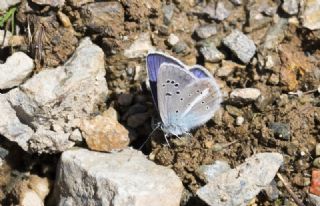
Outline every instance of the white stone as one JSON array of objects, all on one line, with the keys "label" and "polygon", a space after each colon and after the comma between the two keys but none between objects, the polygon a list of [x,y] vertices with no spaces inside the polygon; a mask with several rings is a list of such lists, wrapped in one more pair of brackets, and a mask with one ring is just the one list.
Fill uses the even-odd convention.
[{"label": "white stone", "polygon": [[64,152],[61,156],[60,163],[57,174],[57,179],[54,192],[55,200],[57,201],[55,205],[106,205],[125,206],[129,205],[134,206],[158,206],[162,205],[171,206],[178,206],[180,202],[183,186],[180,180],[172,170],[166,167],[157,165],[154,162],[147,160],[145,156],[139,151],[128,149],[115,153],[105,153],[95,152],[84,149],[75,149]]},{"label": "white stone", "polygon": [[235,99],[245,100],[249,101],[253,101],[259,98],[261,94],[261,91],[259,89],[253,88],[244,88],[240,89],[235,89],[231,92],[230,97],[230,98]]},{"label": "white stone", "polygon": [[35,191],[31,190],[28,190],[24,192],[23,196],[20,201],[20,204],[18,205],[25,206],[44,206],[44,203]]},{"label": "white stone", "polygon": [[2,11],[6,11],[8,8],[21,2],[21,0],[1,0],[0,3],[0,10]]},{"label": "white stone", "polygon": [[17,52],[8,57],[5,63],[4,64],[0,64],[0,89],[6,89],[14,87],[19,85],[30,75],[33,70],[34,66],[33,60],[28,56],[22,52]]},{"label": "white stone", "polygon": [[176,45],[179,41],[179,37],[175,36],[177,35],[171,34],[170,34],[167,41],[170,46],[172,46]]},{"label": "white stone", "polygon": [[198,196],[209,205],[214,206],[235,206],[233,205],[241,206],[245,206],[262,190],[268,187],[268,186],[273,179],[276,173],[283,162],[283,158],[281,154],[277,153],[260,153],[254,155],[251,157],[246,159],[244,163],[231,170],[228,170],[220,175],[217,176],[206,185],[198,190],[197,193]]},{"label": "white stone", "polygon": [[236,124],[237,126],[241,126],[244,122],[244,117],[240,116],[239,115],[236,119]]},{"label": "white stone", "polygon": [[299,4],[297,0],[284,0],[282,5],[282,9],[287,13],[291,15],[294,15],[298,13],[299,9]]},{"label": "white stone", "polygon": [[[13,89],[4,95],[0,95],[0,110],[2,114],[6,114],[0,121],[0,134],[12,141],[16,142],[25,150],[30,152],[45,153],[52,153],[61,152],[73,146],[75,144],[68,140],[74,129],[78,127],[79,119],[87,118],[98,111],[98,105],[104,104],[107,97],[108,90],[105,78],[104,55],[102,49],[92,43],[89,38],[84,38],[72,57],[62,66],[43,70],[28,80],[18,88]],[[59,131],[53,131],[58,128],[60,128]]]},{"label": "white stone", "polygon": [[150,40],[150,35],[147,31],[146,33],[141,33],[139,36],[132,44],[129,48],[124,50],[124,56],[128,58],[137,58],[145,56],[148,52],[156,51],[155,50],[155,49],[152,45],[151,38]]},{"label": "white stone", "polygon": [[311,30],[315,30],[320,29],[320,0],[306,0],[304,5],[305,5],[304,9],[301,16],[300,16],[302,20],[303,26]]}]

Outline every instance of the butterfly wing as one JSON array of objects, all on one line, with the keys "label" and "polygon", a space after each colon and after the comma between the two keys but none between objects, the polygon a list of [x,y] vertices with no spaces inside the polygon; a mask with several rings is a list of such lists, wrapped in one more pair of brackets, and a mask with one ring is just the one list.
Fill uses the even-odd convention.
[{"label": "butterfly wing", "polygon": [[192,66],[189,70],[191,72],[198,78],[200,79],[203,78],[213,78],[209,71],[202,66],[200,65],[196,65]]},{"label": "butterfly wing", "polygon": [[164,63],[168,63],[173,64],[180,67],[185,67],[183,63],[180,61],[174,58],[159,52],[148,53],[146,60],[146,64],[149,80],[151,90],[153,99],[156,106],[158,107],[157,94],[157,82],[158,74],[160,66]]},{"label": "butterfly wing", "polygon": [[206,78],[204,79],[200,79],[190,84],[183,90],[182,95],[186,97],[186,103],[184,106],[186,108],[181,116],[181,119],[179,120],[179,124],[181,128],[186,128],[187,132],[191,129],[199,126],[205,123],[214,116],[214,114],[219,108],[222,101],[222,95],[219,88],[217,84],[213,78]]},{"label": "butterfly wing", "polygon": [[160,66],[157,85],[158,89],[158,102],[160,115],[163,123],[163,128],[166,133],[170,133],[175,135],[179,135],[186,132],[195,127],[207,122],[218,108],[221,101],[221,93],[216,83],[213,78],[203,78],[199,79],[189,71],[173,64],[164,64]]},{"label": "butterfly wing", "polygon": [[183,108],[181,108],[181,103],[184,102],[184,97],[181,96],[183,90],[186,86],[192,82],[196,81],[196,77],[189,71],[178,66],[177,65],[164,63],[161,66],[159,70],[157,85],[158,91],[158,104],[160,116],[164,126],[169,125],[174,125],[179,118]]}]

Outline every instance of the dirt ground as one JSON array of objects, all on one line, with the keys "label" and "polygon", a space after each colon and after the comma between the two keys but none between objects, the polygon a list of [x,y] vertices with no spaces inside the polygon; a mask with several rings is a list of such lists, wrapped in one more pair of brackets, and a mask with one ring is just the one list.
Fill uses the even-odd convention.
[{"label": "dirt ground", "polygon": [[[183,197],[182,205],[204,205],[194,195],[198,188],[206,183],[204,178],[198,170],[199,166],[212,163],[216,160],[225,160],[234,168],[253,154],[260,152],[278,152],[284,155],[285,162],[279,172],[286,178],[292,189],[306,205],[310,204],[308,194],[315,155],[315,148],[320,138],[320,102],[318,88],[320,84],[320,73],[319,66],[320,52],[319,48],[320,44],[319,32],[308,30],[295,23],[288,24],[275,48],[264,50],[265,37],[274,24],[271,17],[264,22],[250,22],[248,15],[249,11],[253,11],[259,2],[250,1],[239,6],[231,5],[228,9],[233,12],[227,19],[215,22],[218,32],[211,39],[225,56],[225,60],[232,61],[238,64],[243,64],[221,44],[221,39],[235,29],[241,30],[256,43],[258,51],[249,64],[238,66],[228,76],[216,77],[224,95],[224,101],[221,108],[207,124],[191,131],[192,139],[187,135],[180,138],[169,138],[170,146],[165,143],[162,132],[156,131],[141,150],[157,163],[172,168],[181,179],[186,189]],[[0,58],[3,62],[13,51],[23,51],[33,57],[37,65],[36,73],[45,68],[51,68],[63,64],[73,53],[82,37],[88,36],[105,51],[107,78],[110,96],[103,109],[113,105],[120,114],[120,122],[128,128],[132,135],[132,146],[138,148],[145,142],[152,130],[151,121],[157,113],[153,105],[151,95],[146,86],[145,58],[128,59],[123,53],[141,33],[149,32],[154,47],[171,55],[190,65],[197,63],[205,66],[214,73],[223,63],[214,63],[206,62],[197,49],[205,42],[194,35],[194,31],[197,26],[214,22],[200,12],[206,2],[200,1],[173,1],[174,11],[170,24],[164,24],[163,5],[171,3],[158,0],[151,1],[123,0],[119,2],[98,2],[105,6],[111,6],[113,11],[100,18],[94,17],[103,11],[102,7],[86,5],[75,6],[68,0],[62,8],[38,5],[29,1],[22,0],[16,15],[17,25],[21,27],[19,35],[24,40],[16,46],[1,51]],[[14,203],[14,192],[9,187],[13,170],[20,174],[21,170],[46,176],[53,180],[57,156],[27,156],[19,150],[28,161],[23,166],[19,165],[6,166],[0,170],[0,187],[4,189],[0,194],[3,203]],[[280,191],[278,199],[271,201],[264,192],[258,195],[253,205],[294,205],[293,201],[281,182],[275,177],[276,185]],[[233,89],[250,87],[259,88],[263,96],[254,102],[234,102],[227,96]],[[188,46],[183,52],[179,52],[167,44],[168,37],[172,32]],[[145,114],[141,124],[133,127],[128,123],[128,115]],[[261,63],[268,55],[276,58],[274,69],[262,69]],[[121,94],[133,95],[133,103],[123,106],[118,103],[118,99]],[[242,125],[235,124],[237,116],[245,117]],[[31,42],[26,30],[29,24],[32,37]],[[280,17],[289,18],[283,11],[277,11]],[[277,1],[267,1],[272,6],[282,4]],[[303,91],[298,95],[297,90]],[[25,4],[29,4],[27,10]]]}]

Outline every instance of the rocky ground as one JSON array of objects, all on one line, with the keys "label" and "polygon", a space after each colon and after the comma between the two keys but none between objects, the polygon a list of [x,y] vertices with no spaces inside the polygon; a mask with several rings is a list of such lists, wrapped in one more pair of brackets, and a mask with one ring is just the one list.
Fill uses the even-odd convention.
[{"label": "rocky ground", "polygon": [[[320,0],[219,0],[215,1],[192,0],[154,1],[144,0],[96,1],[92,0],[5,0],[0,2],[0,38],[1,42],[0,57],[0,199],[1,205],[209,205],[320,205],[320,49]],[[221,89],[224,99],[220,109],[208,123],[192,131],[192,139],[187,135],[180,138],[169,138],[170,147],[166,144],[161,131],[152,132],[157,113],[153,105],[146,74],[145,55],[152,51],[160,51],[178,58],[187,65],[199,64],[205,66],[216,79]]]}]

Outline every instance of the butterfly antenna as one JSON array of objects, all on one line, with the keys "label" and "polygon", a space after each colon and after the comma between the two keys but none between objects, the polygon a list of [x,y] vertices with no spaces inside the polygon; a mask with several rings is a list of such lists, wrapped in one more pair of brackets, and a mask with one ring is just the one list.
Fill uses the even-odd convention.
[{"label": "butterfly antenna", "polygon": [[147,138],[139,148],[138,150],[141,150],[150,138],[153,134],[161,125],[162,124],[158,124],[154,130],[153,128],[153,130],[149,135]]}]

